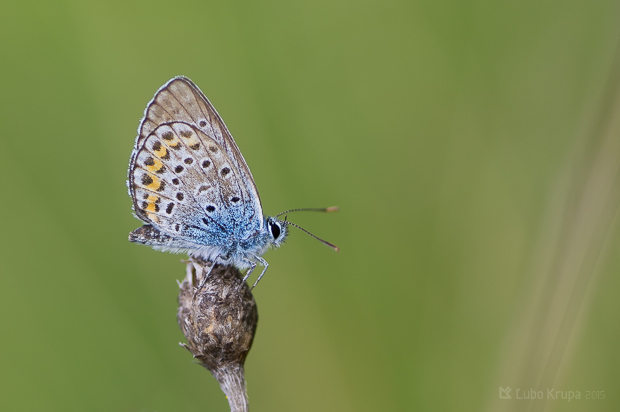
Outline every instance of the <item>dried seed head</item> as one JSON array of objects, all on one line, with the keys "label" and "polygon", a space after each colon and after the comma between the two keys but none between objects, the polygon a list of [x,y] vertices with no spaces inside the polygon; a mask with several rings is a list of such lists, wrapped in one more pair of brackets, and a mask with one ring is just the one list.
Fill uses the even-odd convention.
[{"label": "dried seed head", "polygon": [[[187,262],[187,276],[180,285],[179,304],[177,319],[187,341],[183,346],[191,352],[194,357],[218,379],[221,387],[228,397],[232,410],[245,410],[242,404],[247,402],[243,372],[243,364],[251,346],[256,328],[258,317],[256,304],[249,289],[238,270],[234,267],[217,265],[211,270],[211,264],[194,258]],[[240,403],[237,409],[233,408],[233,402]]]}]

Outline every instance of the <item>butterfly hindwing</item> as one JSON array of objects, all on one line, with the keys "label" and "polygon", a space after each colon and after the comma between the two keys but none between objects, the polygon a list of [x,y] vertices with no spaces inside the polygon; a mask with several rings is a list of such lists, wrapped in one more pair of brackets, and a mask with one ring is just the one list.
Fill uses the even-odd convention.
[{"label": "butterfly hindwing", "polygon": [[[207,98],[193,82],[185,77],[180,76],[172,79],[159,90],[147,107],[139,129],[139,133],[134,151],[142,146],[150,134],[162,125],[176,122],[185,123],[198,132],[198,138],[204,140],[205,136],[211,139],[217,148],[227,155],[231,165],[230,169],[235,170],[241,185],[245,187],[249,196],[243,200],[244,216],[250,219],[250,226],[259,230],[263,227],[263,218],[259,195],[250,171],[241,153],[224,123]],[[206,143],[204,147],[209,147]]]},{"label": "butterfly hindwing", "polygon": [[140,126],[129,168],[129,188],[137,216],[168,235],[200,244],[221,244],[231,237],[240,238],[262,229],[263,219],[259,196],[249,169],[238,148],[223,122],[204,94],[188,78],[176,77],[171,80],[158,91],[147,107]]}]

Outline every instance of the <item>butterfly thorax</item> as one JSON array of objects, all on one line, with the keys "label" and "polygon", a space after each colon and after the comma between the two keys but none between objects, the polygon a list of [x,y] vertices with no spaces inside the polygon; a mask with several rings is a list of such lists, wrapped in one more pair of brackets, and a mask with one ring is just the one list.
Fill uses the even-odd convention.
[{"label": "butterfly thorax", "polygon": [[220,245],[208,244],[188,251],[190,255],[212,261],[224,264],[231,264],[243,269],[251,266],[251,262],[255,262],[257,258],[262,256],[270,247],[279,247],[284,241],[287,235],[287,229],[285,223],[273,218],[265,218],[262,230],[257,230],[243,237],[239,238],[233,235],[228,237],[228,242]]}]

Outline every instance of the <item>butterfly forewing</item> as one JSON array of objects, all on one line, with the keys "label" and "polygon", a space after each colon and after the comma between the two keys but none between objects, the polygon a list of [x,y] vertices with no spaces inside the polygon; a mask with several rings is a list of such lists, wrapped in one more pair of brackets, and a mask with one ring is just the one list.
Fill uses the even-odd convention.
[{"label": "butterfly forewing", "polygon": [[172,236],[211,245],[223,244],[232,236],[238,238],[261,229],[263,222],[262,212],[256,188],[248,168],[235,143],[218,114],[202,93],[188,78],[175,78],[161,88],[147,107],[132,156],[129,173],[129,185],[136,213],[140,218]]}]

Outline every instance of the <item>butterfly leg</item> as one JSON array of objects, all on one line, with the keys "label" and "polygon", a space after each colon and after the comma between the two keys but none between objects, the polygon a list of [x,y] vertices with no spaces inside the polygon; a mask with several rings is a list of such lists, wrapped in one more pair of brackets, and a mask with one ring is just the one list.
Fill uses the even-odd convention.
[{"label": "butterfly leg", "polygon": [[253,272],[257,265],[257,263],[248,259],[247,260],[251,266],[246,274],[243,279],[243,282],[245,282]]},{"label": "butterfly leg", "polygon": [[[219,258],[218,254],[217,258],[210,262],[211,264],[210,268],[208,272],[203,278],[200,283],[199,287],[195,290],[193,297],[194,300],[197,294],[204,286],[209,276],[214,268],[216,263],[214,262]],[[197,272],[200,267],[201,271],[202,269],[200,266],[195,265]],[[197,274],[198,276],[198,271]]]},{"label": "butterfly leg", "polygon": [[256,260],[258,260],[264,268],[263,269],[261,273],[252,287],[251,290],[255,287],[261,279],[265,273],[269,266],[268,262],[261,257],[257,256],[255,256]]}]

